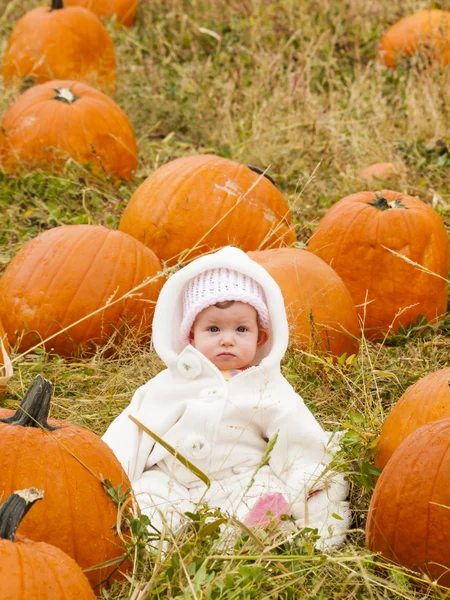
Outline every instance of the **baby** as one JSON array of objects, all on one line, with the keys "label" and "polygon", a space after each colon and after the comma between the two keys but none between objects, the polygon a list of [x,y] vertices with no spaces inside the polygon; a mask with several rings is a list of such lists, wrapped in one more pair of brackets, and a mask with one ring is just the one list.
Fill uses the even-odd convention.
[{"label": "baby", "polygon": [[[185,511],[194,511],[200,502],[206,502],[247,523],[254,522],[252,511],[258,510],[262,499],[280,497],[298,527],[318,528],[320,548],[336,546],[342,543],[350,519],[345,478],[327,468],[332,456],[329,446],[330,435],[324,431],[299,396],[281,374],[280,363],[288,345],[288,328],[282,293],[273,278],[259,265],[237,248],[227,247],[213,254],[197,259],[169,278],[162,290],[157,303],[153,325],[153,347],[168,367],[136,391],[130,404],[111,424],[103,439],[112,448],[129,476],[141,509],[158,529],[164,523],[173,528],[179,524]],[[141,424],[201,470],[210,480],[209,487],[168,450],[129,418],[133,416]],[[260,466],[270,440],[271,446],[267,463]]]}]

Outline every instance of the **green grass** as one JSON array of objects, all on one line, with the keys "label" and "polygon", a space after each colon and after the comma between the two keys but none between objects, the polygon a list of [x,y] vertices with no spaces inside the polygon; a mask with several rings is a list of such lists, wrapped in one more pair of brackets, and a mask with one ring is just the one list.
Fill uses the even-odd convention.
[{"label": "green grass", "polygon": [[[122,212],[133,191],[157,167],[179,156],[208,152],[267,169],[289,201],[300,241],[306,242],[326,209],[343,196],[365,189],[378,189],[380,181],[368,185],[357,176],[361,168],[378,161],[402,162],[406,168],[384,185],[434,204],[450,232],[450,68],[423,69],[415,60],[392,73],[374,62],[377,41],[386,26],[402,16],[433,4],[409,0],[404,2],[349,0],[171,0],[142,2],[137,23],[131,31],[108,26],[116,46],[118,64],[117,101],[130,118],[139,144],[139,167],[133,183],[116,183],[86,176],[86,172],[71,163],[54,174],[41,171],[16,175],[0,174],[0,273],[25,242],[46,229],[64,224],[89,223],[117,227]],[[345,547],[327,556],[313,552],[310,538],[265,545],[264,549],[245,531],[234,556],[220,552],[218,531],[206,527],[216,516],[203,510],[178,536],[167,555],[148,550],[149,538],[139,518],[132,523],[135,544],[135,577],[102,593],[108,600],[153,598],[188,599],[391,599],[449,598],[449,593],[393,565],[383,565],[364,548],[365,517],[374,483],[372,460],[377,438],[387,414],[406,388],[427,373],[449,365],[450,347],[450,316],[440,328],[414,328],[380,345],[363,341],[359,355],[347,365],[289,350],[282,371],[326,429],[345,428],[347,432],[339,466],[349,474],[354,525]],[[63,418],[102,434],[110,422],[128,403],[135,389],[163,368],[152,350],[141,348],[131,336],[113,355],[100,347],[94,356],[69,361],[40,351],[16,358],[14,375],[2,403],[14,407],[37,372],[54,383],[53,417]],[[0,53],[4,51],[14,21],[37,2],[12,0],[0,4]],[[1,86],[0,109],[5,110],[17,93]],[[448,1],[432,6],[450,9]]]}]

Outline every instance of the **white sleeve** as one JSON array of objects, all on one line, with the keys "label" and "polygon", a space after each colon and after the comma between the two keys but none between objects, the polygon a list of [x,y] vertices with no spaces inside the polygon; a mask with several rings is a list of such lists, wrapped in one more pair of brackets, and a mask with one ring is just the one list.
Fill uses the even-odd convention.
[{"label": "white sleeve", "polygon": [[324,431],[313,415],[305,405],[303,400],[283,377],[282,381],[278,380],[272,399],[264,408],[263,428],[264,434],[269,440],[277,434],[277,440],[270,456],[269,464],[276,475],[286,483],[291,483],[293,473],[298,486],[302,486],[322,472],[325,464],[330,461],[326,446],[330,435]]},{"label": "white sleeve", "polygon": [[134,422],[129,419],[128,415],[137,413],[146,394],[153,380],[150,381],[138,388],[134,394],[130,403],[121,414],[119,414],[109,426],[102,438],[105,443],[111,448],[121,464],[130,479],[133,480],[138,476],[135,472],[142,437],[143,433]]}]

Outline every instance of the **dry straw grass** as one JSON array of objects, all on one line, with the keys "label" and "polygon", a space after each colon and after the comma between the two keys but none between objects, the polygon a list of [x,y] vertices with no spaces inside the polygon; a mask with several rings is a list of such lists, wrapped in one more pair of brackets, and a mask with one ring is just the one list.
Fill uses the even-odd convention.
[{"label": "dry straw grass", "polygon": [[[380,181],[362,182],[357,173],[372,162],[390,161],[405,165],[385,185],[433,202],[450,230],[449,142],[450,69],[435,66],[427,69],[419,58],[391,73],[374,61],[376,43],[383,29],[399,17],[432,5],[420,2],[297,0],[175,0],[142,2],[137,24],[131,31],[107,25],[114,39],[118,61],[118,90],[116,98],[133,123],[139,146],[139,168],[133,184],[118,184],[91,177],[71,163],[59,174],[24,173],[22,177],[1,176],[0,271],[26,241],[46,229],[62,224],[89,223],[115,227],[133,190],[152,171],[169,160],[186,154],[210,152],[267,169],[285,194],[292,209],[300,242],[306,242],[326,209],[339,198],[362,189],[382,187]],[[326,555],[314,553],[308,539],[297,545],[290,540],[263,545],[245,532],[233,556],[220,551],[220,536],[206,526],[219,516],[201,513],[196,528],[189,521],[166,552],[154,551],[155,541],[136,534],[135,577],[103,594],[110,600],[156,598],[231,598],[391,599],[448,598],[450,593],[393,565],[381,565],[363,548],[366,512],[374,481],[370,468],[376,440],[387,414],[408,385],[432,371],[448,365],[450,353],[449,319],[442,327],[421,327],[377,345],[363,340],[359,355],[333,363],[325,356],[290,350],[283,364],[283,372],[326,429],[347,429],[347,442],[337,465],[349,475],[354,523],[346,547]],[[55,387],[52,415],[87,427],[100,434],[129,401],[135,389],[164,368],[150,346],[143,347],[131,331],[119,347],[113,337],[108,345],[87,356],[67,361],[39,349],[21,356],[15,353],[15,374],[2,404],[14,407],[35,375],[41,372]],[[14,21],[37,3],[32,0],[0,1],[0,51],[2,55]],[[0,109],[4,110],[19,92],[1,88]],[[442,2],[439,7],[450,10],[450,2]]]}]

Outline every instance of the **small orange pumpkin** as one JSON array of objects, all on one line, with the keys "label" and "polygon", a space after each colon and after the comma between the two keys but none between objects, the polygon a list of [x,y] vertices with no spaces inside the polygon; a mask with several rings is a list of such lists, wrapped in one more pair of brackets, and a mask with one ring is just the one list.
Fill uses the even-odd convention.
[{"label": "small orange pumpkin", "polygon": [[351,296],[339,276],[322,260],[307,251],[299,249],[282,248],[248,253],[249,257],[262,265],[277,282],[283,294],[290,330],[290,341],[295,347],[312,352],[325,351],[337,356],[354,354],[358,352],[360,332],[357,313]]},{"label": "small orange pumpkin", "polygon": [[444,65],[450,63],[450,12],[434,9],[419,12],[403,18],[386,30],[383,34],[378,45],[378,59],[387,66],[393,68],[398,57],[405,56],[411,56],[421,51],[436,61]]},{"label": "small orange pumpkin", "polygon": [[450,586],[450,546],[448,542],[450,534],[450,488],[449,483],[450,461],[450,419],[448,418],[424,425],[409,435],[394,452],[378,480],[369,507],[366,531],[366,545],[371,551],[379,552],[387,559],[413,570],[425,573],[433,580],[437,580],[440,585]]},{"label": "small orange pumpkin", "polygon": [[9,39],[4,58],[2,72],[6,83],[25,80],[40,83],[57,79],[76,79],[107,91],[114,91],[116,78],[115,67],[115,55],[112,39],[105,27],[94,13],[82,7],[70,7],[64,8],[62,0],[52,0],[51,8],[39,7],[27,12],[16,24]]},{"label": "small orange pumpkin", "polygon": [[245,251],[290,245],[296,240],[291,222],[290,211],[285,198],[268,179],[244,165],[212,155],[198,155],[176,159],[159,168],[141,184],[132,196],[121,218],[119,229],[133,236],[153,250],[160,259],[174,264],[179,258],[191,259],[210,250],[231,244],[239,247]]},{"label": "small orange pumpkin", "polygon": [[110,19],[110,18],[115,16],[118,22],[127,27],[131,27],[134,24],[138,8],[138,0],[65,0],[65,6],[82,6],[92,11],[100,18]]},{"label": "small orange pumpkin", "polygon": [[388,179],[399,175],[404,170],[404,166],[400,164],[396,164],[392,162],[382,162],[380,163],[375,163],[368,166],[361,170],[358,174],[360,178],[370,182],[374,179]]},{"label": "small orange pumpkin", "polygon": [[445,315],[447,308],[447,277],[449,262],[449,241],[445,227],[441,219],[433,209],[419,199],[391,190],[383,190],[379,192],[361,192],[345,197],[328,210],[308,244],[308,250],[325,260],[341,277],[353,298],[364,326],[366,336],[372,339],[380,339],[388,332],[392,332],[416,322],[420,314],[432,323]]},{"label": "small orange pumpkin", "polygon": [[6,497],[15,490],[33,486],[45,490],[46,500],[26,516],[20,525],[20,533],[32,540],[46,542],[56,546],[68,554],[84,569],[96,566],[111,560],[118,559],[116,564],[100,567],[86,573],[92,587],[100,586],[108,577],[120,577],[116,569],[126,570],[131,566],[124,561],[125,549],[121,539],[114,529],[118,518],[117,507],[102,485],[107,478],[114,487],[120,486],[123,493],[131,489],[131,485],[119,462],[111,450],[99,437],[89,430],[58,420],[48,419],[52,389],[51,384],[38,375],[27,391],[18,410],[0,409],[0,454],[2,458],[2,468],[0,472],[0,496]]},{"label": "small orange pumpkin", "polygon": [[450,367],[446,367],[424,377],[408,388],[396,404],[385,422],[379,439],[375,461],[376,466],[383,469],[396,449],[405,438],[418,428],[427,423],[445,418],[450,416]]},{"label": "small orange pumpkin", "polygon": [[22,490],[18,490],[9,496],[0,508],[0,575],[2,600],[14,600],[38,598],[42,600],[95,600],[95,596],[87,579],[75,561],[57,547],[43,542],[34,542],[19,535],[15,535],[16,530],[24,516],[37,500],[42,499],[44,493],[34,488],[30,488]]},{"label": "small orange pumpkin", "polygon": [[[164,281],[159,260],[152,251],[127,234],[100,226],[82,225],[54,227],[26,243],[9,264],[0,280],[0,314],[11,344],[19,344],[19,349],[24,352],[40,341],[56,334],[69,326],[68,330],[45,342],[46,349],[64,356],[73,355],[79,346],[87,350],[94,344],[104,344],[115,330],[126,325],[135,328],[142,334],[150,332],[155,303]],[[138,286],[142,286],[128,297],[114,302]],[[70,326],[82,319],[80,323]]]},{"label": "small orange pumpkin", "polygon": [[5,168],[14,170],[22,166],[27,169],[44,167],[58,170],[70,157],[82,165],[89,163],[96,174],[110,174],[116,177],[130,180],[137,167],[137,156],[138,152],[134,133],[128,118],[113,100],[101,92],[82,83],[65,80],[48,82],[27,90],[10,106],[1,119],[0,160]]}]

